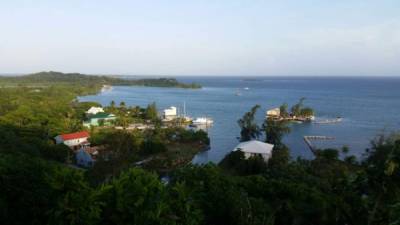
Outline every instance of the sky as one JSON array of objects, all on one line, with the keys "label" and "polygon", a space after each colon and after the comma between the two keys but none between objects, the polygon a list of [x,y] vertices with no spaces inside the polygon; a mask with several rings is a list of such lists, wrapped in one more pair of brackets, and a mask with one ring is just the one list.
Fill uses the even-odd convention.
[{"label": "sky", "polygon": [[0,0],[0,73],[28,73],[46,71],[76,72],[94,74],[145,75],[241,75],[292,76],[301,75],[324,76],[400,76],[400,0],[284,0],[278,1],[238,0],[167,0],[163,1],[81,0]]}]

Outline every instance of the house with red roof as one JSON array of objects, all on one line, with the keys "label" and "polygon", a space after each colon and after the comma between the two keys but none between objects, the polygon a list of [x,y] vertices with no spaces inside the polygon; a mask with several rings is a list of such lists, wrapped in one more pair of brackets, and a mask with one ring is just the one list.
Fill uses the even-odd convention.
[{"label": "house with red roof", "polygon": [[88,132],[86,131],[80,131],[82,132],[78,132],[66,134],[61,134],[55,137],[56,143],[57,144],[64,144],[68,146],[73,149],[77,149],[81,147],[91,146],[88,140],[88,139],[90,136]]}]

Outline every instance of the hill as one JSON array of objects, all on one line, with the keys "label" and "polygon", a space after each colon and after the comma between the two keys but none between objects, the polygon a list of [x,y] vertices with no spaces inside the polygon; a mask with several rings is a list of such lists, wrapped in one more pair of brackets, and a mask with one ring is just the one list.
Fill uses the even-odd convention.
[{"label": "hill", "polygon": [[48,72],[41,72],[22,76],[4,77],[0,77],[0,85],[40,85],[63,84],[69,84],[92,85],[113,85],[140,86],[163,87],[193,88],[202,88],[199,84],[192,83],[190,84],[182,83],[173,78],[159,78],[137,79],[125,79],[106,76],[89,75],[77,73],[65,73],[50,71]]}]

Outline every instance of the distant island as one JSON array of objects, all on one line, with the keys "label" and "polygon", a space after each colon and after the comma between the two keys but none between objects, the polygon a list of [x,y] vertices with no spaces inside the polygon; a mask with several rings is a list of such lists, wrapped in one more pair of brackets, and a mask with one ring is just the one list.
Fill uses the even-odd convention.
[{"label": "distant island", "polygon": [[165,87],[187,88],[192,89],[197,89],[201,88],[201,84],[193,83],[188,84],[179,82],[174,78],[156,78],[134,79],[126,79],[107,76],[88,75],[79,73],[66,73],[50,71],[48,72],[42,72],[36,73],[20,76],[6,76],[0,77],[0,85],[5,86],[21,85],[38,86],[45,86],[53,84],[74,84],[78,83],[83,85],[98,86],[108,85],[131,86]]}]

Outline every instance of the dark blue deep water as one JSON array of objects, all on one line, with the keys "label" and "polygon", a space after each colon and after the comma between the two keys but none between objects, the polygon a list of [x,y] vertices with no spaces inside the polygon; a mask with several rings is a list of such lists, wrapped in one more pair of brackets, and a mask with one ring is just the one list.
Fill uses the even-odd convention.
[{"label": "dark blue deep water", "polygon": [[[185,101],[187,113],[192,117],[207,116],[214,118],[214,125],[208,130],[211,141],[211,150],[199,154],[192,160],[196,163],[204,163],[210,161],[217,162],[236,146],[240,131],[236,121],[255,104],[260,104],[262,107],[257,116],[260,125],[264,117],[266,109],[278,106],[285,102],[290,105],[296,103],[301,96],[306,98],[305,105],[315,108],[317,119],[327,119],[339,116],[343,117],[343,122],[336,124],[319,124],[307,123],[291,125],[292,132],[284,138],[284,142],[290,147],[292,157],[299,157],[309,158],[313,156],[302,139],[304,135],[318,135],[333,136],[336,140],[316,143],[319,147],[340,147],[346,145],[350,147],[350,153],[360,156],[369,145],[371,139],[384,130],[388,132],[400,129],[400,78],[327,77],[323,78],[311,77],[188,77],[180,77],[179,81],[200,83],[204,87],[198,90],[171,88],[125,87],[114,87],[112,91],[103,92],[97,95],[81,97],[80,101],[97,101],[104,105],[108,104],[113,100],[117,102],[123,101],[130,105],[137,105],[144,106],[155,101],[160,111],[164,108],[171,106],[183,107]],[[236,96],[236,92],[240,92],[241,96]],[[250,90],[243,90],[246,86]]]}]

